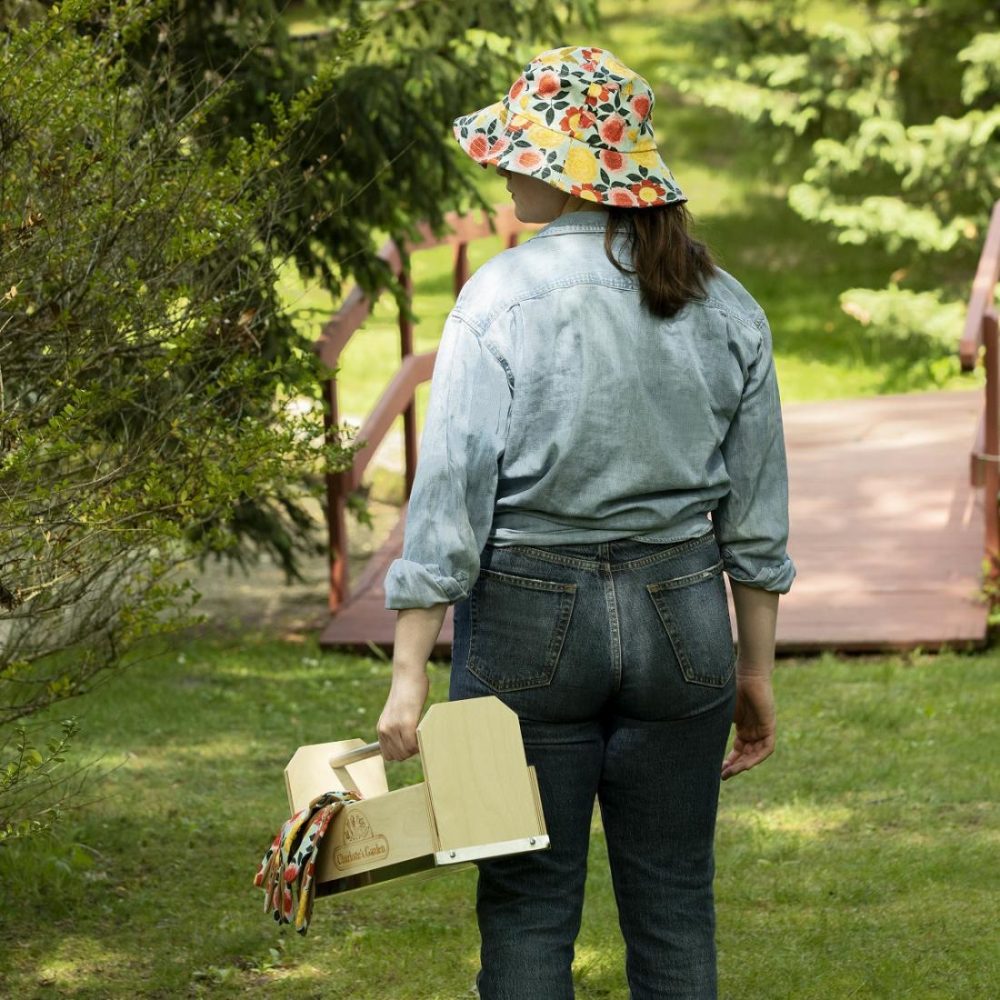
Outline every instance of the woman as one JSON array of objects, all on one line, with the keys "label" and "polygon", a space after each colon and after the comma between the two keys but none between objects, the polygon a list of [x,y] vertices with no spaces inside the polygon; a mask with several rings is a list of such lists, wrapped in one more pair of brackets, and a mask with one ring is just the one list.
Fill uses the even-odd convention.
[{"label": "woman", "polygon": [[[657,151],[650,118],[654,97],[646,81],[599,48],[562,48],[537,55],[501,102],[456,121],[455,134],[465,151],[506,178],[519,220],[547,223],[531,240],[483,264],[462,291],[442,333],[402,556],[387,572],[386,605],[398,611],[391,690],[378,727],[385,759],[404,759],[417,751],[415,729],[428,691],[426,664],[449,604],[455,605],[451,699],[495,694],[519,714],[528,760],[536,767],[552,849],[481,863],[476,907],[482,939],[480,997],[516,1000],[559,1000],[573,996],[571,964],[580,921],[593,802],[599,801],[623,935],[632,999],[716,997],[712,846],[720,781],[760,764],[774,748],[775,716],[771,684],[778,595],[789,590],[795,571],[787,553],[787,479],[779,402],[766,317],[748,293],[687,232],[686,200]],[[738,657],[733,644],[722,570],[729,575],[737,621]],[[723,760],[733,718],[735,746]]]}]

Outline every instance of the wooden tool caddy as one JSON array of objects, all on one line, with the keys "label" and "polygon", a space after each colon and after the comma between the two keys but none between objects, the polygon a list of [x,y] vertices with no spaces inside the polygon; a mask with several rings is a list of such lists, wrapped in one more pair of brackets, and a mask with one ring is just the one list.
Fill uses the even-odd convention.
[{"label": "wooden tool caddy", "polygon": [[357,790],[364,798],[347,804],[334,819],[322,842],[317,861],[317,896],[345,892],[405,878],[416,879],[465,866],[479,859],[543,849],[549,845],[534,769],[527,765],[517,716],[494,696],[436,704],[430,707],[416,730],[425,781],[389,792],[379,746],[356,739],[299,747],[284,771],[291,812],[302,809],[319,794],[332,790]]}]

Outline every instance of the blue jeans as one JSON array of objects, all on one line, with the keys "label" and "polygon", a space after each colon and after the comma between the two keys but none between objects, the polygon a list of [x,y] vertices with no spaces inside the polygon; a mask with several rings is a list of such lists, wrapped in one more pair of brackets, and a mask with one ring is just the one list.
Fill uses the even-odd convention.
[{"label": "blue jeans", "polygon": [[541,548],[485,546],[480,577],[469,597],[456,605],[450,699],[496,695],[519,715],[528,762],[536,768],[551,847],[545,851],[480,862],[476,909],[482,942],[478,987],[482,1000],[562,1000],[574,997],[571,965],[580,926],[593,803],[599,801],[626,954],[626,970],[632,999],[715,1000],[716,982],[713,843],[722,758],[733,713],[735,655],[719,550],[712,533],[669,546],[629,541]]}]

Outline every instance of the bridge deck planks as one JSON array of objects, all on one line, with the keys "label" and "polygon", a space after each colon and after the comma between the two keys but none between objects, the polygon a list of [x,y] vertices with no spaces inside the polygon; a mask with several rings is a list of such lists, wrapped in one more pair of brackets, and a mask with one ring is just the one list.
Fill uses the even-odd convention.
[{"label": "bridge deck planks", "polygon": [[[779,653],[809,653],[823,650],[866,651],[982,645],[986,638],[986,607],[977,598],[983,553],[983,493],[969,485],[969,454],[983,400],[982,389],[957,392],[938,392],[784,405],[783,414],[789,465],[790,521],[789,551],[799,572],[791,591],[781,599],[777,640]],[[391,650],[395,614],[385,611],[381,579],[402,546],[402,521],[384,547],[373,557],[359,579],[353,598],[332,618],[319,639],[324,647]],[[447,656],[451,640],[450,611],[437,648],[438,655]]]}]

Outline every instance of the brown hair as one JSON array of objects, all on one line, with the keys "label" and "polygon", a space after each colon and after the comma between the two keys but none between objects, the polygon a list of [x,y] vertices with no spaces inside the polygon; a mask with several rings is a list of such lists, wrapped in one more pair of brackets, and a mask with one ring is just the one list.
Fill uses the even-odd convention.
[{"label": "brown hair", "polygon": [[[691,217],[684,202],[677,202],[669,205],[638,209],[608,206],[604,245],[609,261],[623,273],[637,275],[642,302],[654,315],[665,318],[673,317],[690,299],[706,297],[705,281],[715,273],[716,267],[708,247],[690,235]],[[631,268],[625,267],[613,254],[613,242],[618,233],[624,233],[631,258]]]}]

